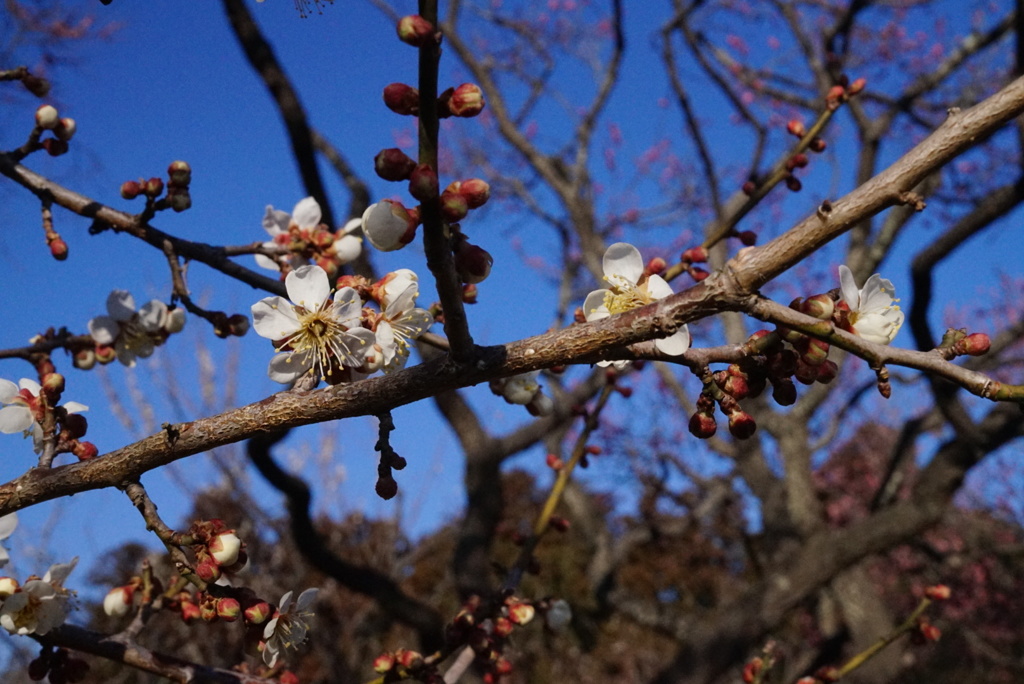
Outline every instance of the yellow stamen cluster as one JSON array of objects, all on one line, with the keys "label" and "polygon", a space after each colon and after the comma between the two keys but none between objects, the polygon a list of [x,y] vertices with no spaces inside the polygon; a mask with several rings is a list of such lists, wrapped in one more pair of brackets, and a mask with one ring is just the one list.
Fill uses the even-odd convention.
[{"label": "yellow stamen cluster", "polygon": [[605,293],[604,304],[610,314],[618,314],[644,306],[655,301],[649,295],[645,286],[633,285],[621,278],[611,278],[605,277],[610,284],[610,289]]}]

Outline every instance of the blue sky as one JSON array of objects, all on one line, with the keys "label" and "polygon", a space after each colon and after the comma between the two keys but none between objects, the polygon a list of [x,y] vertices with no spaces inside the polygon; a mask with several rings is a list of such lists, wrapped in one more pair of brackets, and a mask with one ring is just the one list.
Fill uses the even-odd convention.
[{"label": "blue sky", "polygon": [[[264,238],[260,222],[266,204],[288,211],[304,195],[278,115],[262,83],[251,73],[218,6],[155,0],[142,4],[118,0],[106,7],[82,0],[80,6],[121,27],[110,39],[74,47],[75,63],[56,72],[50,101],[79,122],[71,153],[54,160],[38,153],[27,160],[28,167],[115,207],[137,211],[139,206],[120,199],[117,189],[125,179],[164,175],[168,162],[181,158],[193,165],[192,209],[182,214],[161,214],[153,224],[180,237],[218,244],[243,244]],[[334,142],[372,185],[375,198],[401,194],[401,187],[380,182],[371,175],[373,154],[408,134],[411,123],[385,110],[379,96],[384,84],[415,79],[415,51],[395,40],[390,21],[363,3],[343,1],[301,20],[290,2],[271,0],[249,5],[299,90],[313,125]],[[39,227],[39,209],[27,192],[0,181],[0,267],[7,277],[2,290],[10,308],[0,333],[0,348],[18,346],[49,325],[84,332],[88,318],[103,313],[106,296],[112,288],[129,289],[139,303],[169,296],[169,279],[163,255],[127,237],[109,233],[87,236],[88,221],[57,210],[54,223],[71,248],[65,263],[50,260]],[[494,207],[465,226],[474,239],[497,256],[492,278],[481,287],[481,303],[470,310],[476,341],[488,345],[542,332],[550,325],[555,295],[542,277],[524,266],[508,247],[515,237],[528,246],[548,244],[528,221]],[[81,554],[85,560],[128,539],[148,540],[139,516],[120,492],[99,490],[24,511],[22,534],[12,538],[17,573],[42,572],[47,562]],[[427,402],[397,410],[395,444],[411,465],[397,477],[403,492],[400,506],[413,531],[422,533],[461,508],[461,459],[451,438]],[[603,179],[609,186],[630,178],[632,161],[655,140],[681,138],[678,112],[655,105],[669,91],[659,70],[656,81],[650,75],[657,19],[653,3],[627,3],[630,52],[607,118],[621,127],[625,142],[617,152],[618,170]],[[203,322],[192,319],[183,333],[158,350],[153,364],[140,364],[133,381],[156,403],[155,424],[200,416],[177,413],[154,388],[170,369],[186,392],[199,398],[197,343],[210,350],[218,370],[235,343],[242,360],[239,373],[231,379],[236,406],[258,400],[280,389],[264,375],[271,345],[254,334],[231,344],[215,339]],[[346,477],[337,492],[318,491],[317,505],[331,511],[361,509],[372,515],[389,515],[400,509],[380,502],[373,493],[376,459],[372,418],[298,431],[285,446],[296,460],[326,435],[333,437],[335,461],[321,470],[307,460],[304,472],[319,483],[340,464]],[[69,378],[65,398],[89,404],[90,437],[104,453],[132,439],[105,406],[109,403],[98,373],[74,371],[67,362],[59,367]],[[170,524],[179,524],[188,504],[178,483],[199,487],[218,482],[205,454],[176,465],[170,476],[152,473],[143,479]],[[212,308],[245,313],[262,294],[229,282],[197,264],[188,273],[193,294]],[[967,260],[1010,274],[1019,273],[1020,249],[1011,230],[987,233],[967,246]],[[16,148],[31,129],[34,105],[0,106],[0,147]],[[486,420],[497,429],[513,427],[522,416],[479,387],[470,393]],[[29,444],[8,436],[2,443],[0,478],[11,479],[35,462]],[[938,302],[965,302],[974,296],[975,282],[959,268],[951,268],[939,284]],[[930,237],[920,229],[906,237],[886,275],[905,291],[909,277],[900,259]],[[405,266],[426,273],[416,247],[375,258],[381,272]],[[722,129],[722,161],[738,166],[746,150],[730,138],[727,114],[714,121],[714,107],[707,116]],[[815,203],[808,196],[796,195],[783,199],[776,231]],[[115,363],[104,370],[109,383],[130,399],[128,373]],[[348,203],[343,189],[326,167],[324,171],[339,221]],[[22,361],[0,363],[0,377],[18,379],[32,372]],[[642,206],[656,202],[652,183],[638,183],[632,194]],[[704,218],[682,216],[671,231],[699,230]],[[457,121],[467,135],[485,137],[482,122]],[[823,273],[834,272],[836,254],[813,267]],[[549,113],[538,122],[556,131],[560,123]],[[649,232],[638,244],[653,244],[665,230]],[[829,185],[843,189],[846,176],[840,172]],[[256,485],[266,501],[277,502],[277,495]],[[976,283],[992,290],[994,280]],[[896,341],[910,344],[906,331]],[[445,69],[457,69],[449,56]]]}]

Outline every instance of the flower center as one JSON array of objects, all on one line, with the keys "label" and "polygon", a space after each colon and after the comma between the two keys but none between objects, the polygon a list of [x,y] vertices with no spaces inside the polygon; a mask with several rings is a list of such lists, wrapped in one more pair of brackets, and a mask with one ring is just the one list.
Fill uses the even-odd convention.
[{"label": "flower center", "polygon": [[300,306],[293,307],[299,322],[299,328],[278,347],[277,351],[291,350],[301,358],[311,357],[310,372],[317,374],[324,382],[337,371],[345,360],[351,360],[354,356],[346,342],[348,336],[347,329],[335,316],[331,308],[331,302],[328,298],[320,307],[314,310],[308,310]]},{"label": "flower center", "polygon": [[607,278],[611,286],[605,295],[604,304],[610,314],[617,314],[636,309],[656,301],[646,292],[646,287],[642,288],[629,283],[621,277],[612,276]]}]

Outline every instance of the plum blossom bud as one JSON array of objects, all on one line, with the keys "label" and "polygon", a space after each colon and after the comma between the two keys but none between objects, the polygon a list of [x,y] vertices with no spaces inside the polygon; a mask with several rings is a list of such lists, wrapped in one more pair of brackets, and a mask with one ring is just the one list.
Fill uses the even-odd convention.
[{"label": "plum blossom bud", "polygon": [[804,384],[809,385],[817,381],[819,372],[817,366],[813,366],[805,362],[802,358],[798,358],[794,375],[795,379]]},{"label": "plum blossom bud", "polygon": [[756,430],[756,423],[752,416],[741,410],[736,410],[729,414],[729,429],[732,435],[738,439],[747,439],[753,435]]},{"label": "plum blossom bud", "polygon": [[186,624],[190,624],[201,618],[201,611],[199,606],[190,600],[182,600],[179,605],[179,607],[182,619]]},{"label": "plum blossom bud", "polygon": [[991,344],[989,336],[984,333],[973,333],[958,341],[953,348],[957,354],[964,354],[974,356],[978,356],[983,355],[989,351]]},{"label": "plum blossom bud", "polygon": [[941,584],[930,586],[923,591],[926,597],[934,601],[941,601],[948,600],[951,596],[951,590],[949,586]]},{"label": "plum blossom bud", "polygon": [[788,175],[785,179],[785,184],[787,188],[793,192],[798,192],[802,189],[802,185],[801,181],[794,176]]},{"label": "plum blossom bud", "polygon": [[412,221],[409,213],[401,203],[385,199],[368,207],[362,217],[362,229],[365,236],[372,245],[382,251],[392,251],[402,248],[415,237],[415,225]]},{"label": "plum blossom bud", "polygon": [[787,132],[797,138],[801,138],[805,135],[806,131],[804,123],[798,119],[792,119],[787,124]]},{"label": "plum blossom bud", "polygon": [[195,570],[197,575],[205,582],[214,582],[221,577],[221,571],[218,563],[212,557],[205,557],[196,564]]},{"label": "plum blossom bud", "polygon": [[818,374],[816,381],[822,384],[828,384],[836,378],[838,374],[838,367],[836,363],[830,360],[827,360],[818,367]]},{"label": "plum blossom bud", "polygon": [[17,580],[11,577],[0,577],[0,600],[5,599],[17,592],[20,586]]},{"label": "plum blossom bud", "polygon": [[753,181],[745,181],[741,187],[742,192],[747,196],[751,196],[755,193],[757,186]]},{"label": "plum blossom bud", "polygon": [[380,151],[376,156],[374,160],[375,171],[380,178],[390,181],[400,181],[409,179],[411,173],[416,166],[416,162],[401,150],[397,148],[388,148]]},{"label": "plum blossom bud", "polygon": [[514,623],[521,626],[528,624],[534,618],[536,611],[533,605],[526,603],[517,602],[508,605],[509,619]]},{"label": "plum blossom bud", "polygon": [[454,116],[466,118],[474,117],[481,113],[484,108],[485,104],[481,89],[476,84],[466,83],[455,88],[447,102],[447,110]]},{"label": "plum blossom bud", "polygon": [[164,188],[164,184],[162,179],[156,177],[152,177],[146,182],[143,188],[144,194],[151,198],[155,198],[161,195]]},{"label": "plum blossom bud", "polygon": [[716,433],[717,429],[717,424],[713,415],[701,411],[694,413],[689,422],[688,427],[691,434],[700,439],[708,439]]},{"label": "plum blossom bud", "polygon": [[446,221],[452,223],[460,221],[468,214],[469,206],[466,198],[456,192],[446,189],[441,195],[441,212]]},{"label": "plum blossom bud", "polygon": [[117,357],[115,348],[107,345],[97,345],[95,348],[95,360],[102,365],[108,364],[114,361]]},{"label": "plum blossom bud", "polygon": [[237,620],[241,612],[241,606],[238,600],[230,597],[217,599],[216,606],[217,617],[227,622],[232,622]]},{"label": "plum blossom bud", "polygon": [[797,391],[795,385],[791,379],[787,378],[778,378],[773,381],[773,390],[772,395],[774,400],[781,406],[789,406],[795,404],[797,397]]},{"label": "plum blossom bud", "polygon": [[752,246],[756,244],[757,239],[757,235],[754,231],[746,230],[738,233],[737,236],[741,242],[745,246]]},{"label": "plum blossom bud", "polygon": [[827,359],[830,349],[830,345],[826,342],[813,338],[808,337],[799,345],[798,349],[801,353],[801,360],[811,366],[819,366]]},{"label": "plum blossom bud", "polygon": [[192,207],[192,201],[190,195],[187,191],[180,190],[176,192],[168,192],[167,200],[172,210],[177,213],[180,213]]},{"label": "plum blossom bud", "polygon": [[702,268],[696,267],[690,267],[688,270],[689,275],[693,278],[695,282],[700,282],[706,279],[709,275],[708,271]]},{"label": "plum blossom bud", "polygon": [[258,601],[245,608],[243,615],[245,622],[258,625],[264,623],[271,615],[273,611],[269,603],[265,601]]},{"label": "plum blossom bud", "polygon": [[86,441],[82,442],[77,442],[72,448],[72,454],[82,461],[89,460],[96,457],[98,454],[98,448],[93,443]]},{"label": "plum blossom bud", "polygon": [[846,92],[844,87],[841,85],[834,85],[829,91],[826,96],[826,105],[828,109],[833,110],[837,109],[845,97]]},{"label": "plum blossom bud", "polygon": [[564,467],[564,463],[558,455],[553,453],[549,453],[546,457],[546,463],[549,468],[556,471],[560,471]]},{"label": "plum blossom bud", "polygon": [[432,44],[437,43],[437,32],[433,24],[419,15],[407,15],[399,20],[397,27],[397,32],[400,39],[404,42],[415,47],[421,47]]},{"label": "plum blossom bud", "polygon": [[462,299],[465,304],[476,304],[478,299],[478,289],[475,284],[464,283],[463,288]]},{"label": "plum blossom bud", "polygon": [[937,627],[926,621],[922,621],[918,628],[921,635],[926,641],[938,642],[941,637],[941,630]]},{"label": "plum blossom bud", "polygon": [[821,153],[826,149],[827,145],[823,139],[817,137],[812,139],[809,145],[810,150],[816,153]]},{"label": "plum blossom bud", "polygon": [[409,192],[413,197],[422,202],[435,199],[438,195],[439,191],[439,180],[436,172],[429,164],[419,164],[413,170],[409,179]]},{"label": "plum blossom bud", "polygon": [[142,185],[137,181],[125,181],[120,188],[120,193],[123,199],[130,200],[134,199],[142,193],[143,189]]},{"label": "plum blossom bud", "polygon": [[77,129],[76,120],[66,117],[60,119],[57,126],[53,129],[56,136],[61,140],[66,142],[72,139]]},{"label": "plum blossom bud", "polygon": [[469,209],[475,209],[485,204],[490,199],[490,185],[484,180],[474,178],[461,182],[458,192],[466,201]]},{"label": "plum blossom bud", "polygon": [[477,284],[483,281],[489,276],[493,262],[493,258],[487,251],[480,247],[472,244],[463,239],[456,248],[454,254],[455,268],[464,283]]},{"label": "plum blossom bud", "polygon": [[73,358],[73,367],[83,370],[90,370],[96,365],[96,355],[94,349],[83,349],[75,352]]},{"label": "plum blossom bud", "polygon": [[52,257],[58,261],[62,261],[66,260],[69,252],[68,244],[61,237],[57,237],[49,241],[48,246]]},{"label": "plum blossom bud", "polygon": [[800,305],[800,310],[804,313],[820,320],[830,320],[833,315],[835,307],[835,302],[828,294],[819,294],[806,298]]},{"label": "plum blossom bud", "polygon": [[853,96],[861,92],[865,88],[866,84],[866,78],[861,77],[854,80],[848,87],[846,91],[849,96]]},{"label": "plum blossom bud", "polygon": [[408,669],[414,669],[419,667],[423,661],[423,657],[419,652],[407,649],[398,649],[395,653],[396,660],[399,665]]},{"label": "plum blossom bud", "polygon": [[389,652],[379,655],[373,662],[373,670],[379,674],[384,674],[391,671],[395,665],[395,655]]},{"label": "plum blossom bud", "polygon": [[88,422],[84,415],[78,414],[68,414],[63,422],[63,426],[71,439],[80,439],[86,434],[88,426]]},{"label": "plum blossom bud", "polygon": [[228,319],[228,330],[231,335],[241,337],[246,335],[250,327],[250,322],[248,317],[242,314],[232,314]]},{"label": "plum blossom bud", "polygon": [[233,531],[227,531],[216,535],[208,544],[208,548],[210,553],[216,562],[221,565],[232,565],[237,561],[242,544],[240,539],[235,535]]},{"label": "plum blossom bud", "polygon": [[508,637],[512,632],[514,628],[514,624],[508,619],[500,616],[493,621],[493,634],[498,637],[503,638]]},{"label": "plum blossom bud", "polygon": [[380,498],[384,500],[389,500],[397,494],[398,486],[394,478],[388,472],[388,476],[379,476],[375,486],[375,491]]},{"label": "plum blossom bud", "polygon": [[168,168],[168,175],[170,183],[178,187],[187,187],[191,181],[191,169],[189,163],[178,160],[171,163]]},{"label": "plum blossom bud", "polygon": [[51,105],[45,104],[37,108],[35,115],[36,125],[40,128],[46,130],[52,130],[59,124],[60,118],[57,109]]},{"label": "plum blossom bud", "polygon": [[130,611],[134,594],[134,588],[130,585],[116,587],[108,592],[103,601],[103,608],[106,615],[114,617],[121,617],[125,615]]},{"label": "plum blossom bud", "polygon": [[689,263],[703,263],[707,261],[708,257],[707,250],[702,246],[698,246],[687,249],[681,254],[681,261]]},{"label": "plum blossom bud", "polygon": [[392,111],[401,115],[409,115],[416,116],[419,112],[419,93],[417,89],[406,84],[398,83],[392,83],[385,87],[383,93],[384,104]]}]

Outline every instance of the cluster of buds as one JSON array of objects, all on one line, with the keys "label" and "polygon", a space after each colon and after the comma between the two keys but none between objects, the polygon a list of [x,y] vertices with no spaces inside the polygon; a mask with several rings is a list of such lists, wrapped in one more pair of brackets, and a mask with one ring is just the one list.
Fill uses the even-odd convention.
[{"label": "cluster of buds", "polygon": [[180,332],[184,327],[186,320],[185,310],[177,307],[171,308],[155,298],[136,311],[134,298],[129,292],[122,290],[113,290],[106,301],[107,315],[96,316],[88,322],[88,329],[94,343],[92,347],[76,348],[72,359],[76,369],[89,370],[98,363],[104,365],[110,363],[116,359],[129,368],[134,366],[136,358],[148,358],[156,347],[164,344],[170,335]]},{"label": "cluster of buds", "polygon": [[38,139],[46,130],[51,131],[53,136],[42,140],[38,144],[40,148],[45,149],[50,156],[59,156],[65,154],[69,148],[69,142],[73,137],[76,131],[76,124],[74,119],[60,116],[58,111],[53,105],[45,104],[38,107],[35,114],[35,127],[33,131],[33,138]]},{"label": "cluster of buds", "polygon": [[866,85],[866,78],[858,78],[851,82],[846,75],[841,75],[836,84],[832,86],[826,95],[826,106],[830,111],[834,111],[851,98],[863,91]]},{"label": "cluster of buds", "polygon": [[46,678],[53,684],[58,682],[72,684],[85,680],[89,673],[90,666],[85,660],[72,656],[70,651],[63,648],[53,649],[49,646],[43,646],[38,657],[29,662],[27,674],[32,681],[41,681]]},{"label": "cluster of buds", "polygon": [[272,239],[262,247],[275,248],[273,255],[256,254],[256,261],[261,267],[278,271],[282,280],[293,270],[307,264],[311,261],[321,268],[331,277],[335,277],[343,265],[350,263],[359,257],[362,251],[362,239],[352,233],[361,226],[361,220],[357,218],[351,219],[340,230],[334,231],[321,221],[322,213],[321,207],[314,197],[306,197],[298,202],[290,214],[267,205],[262,225]]},{"label": "cluster of buds", "polygon": [[[780,325],[776,329],[778,336],[791,345],[795,353],[795,358],[789,357],[796,363],[792,375],[801,383],[808,385],[818,382],[826,384],[832,381],[838,373],[838,366],[828,359],[830,344]],[[844,314],[843,307],[838,306],[830,294],[819,294],[806,298],[796,298],[790,304],[790,308],[822,321],[835,321],[841,325]]]},{"label": "cluster of buds", "polygon": [[224,572],[231,573],[237,572],[245,566],[247,558],[243,543],[235,533],[233,529],[229,529],[221,519],[212,519],[207,521],[197,521],[192,524],[186,534],[190,538],[196,558],[195,572],[205,582],[216,582]]},{"label": "cluster of buds", "polygon": [[[126,181],[121,185],[120,192],[123,199],[132,200],[140,196],[145,196],[147,201],[147,207],[155,211],[169,208],[176,212],[182,212],[190,208],[192,203],[189,191],[189,187],[191,180],[191,169],[188,163],[180,160],[171,163],[168,168],[168,180],[166,184],[161,178],[152,177],[147,180],[143,178]],[[157,202],[158,198],[164,193],[165,187],[167,192],[163,200]]]},{"label": "cluster of buds", "polygon": [[246,626],[256,632],[262,633],[262,626],[273,616],[274,608],[270,603],[258,597],[252,590],[243,587],[227,589],[231,594],[215,596],[207,592],[191,593],[187,591],[180,592],[165,604],[166,608],[179,614],[183,622],[190,624],[200,621],[210,623],[219,621],[234,622],[241,618]]},{"label": "cluster of buds", "polygon": [[401,681],[412,679],[429,684],[442,684],[444,680],[434,664],[430,664],[425,661],[421,653],[408,649],[401,648],[393,651],[386,652],[376,657],[373,662],[374,671],[384,676],[382,681]]},{"label": "cluster of buds", "polygon": [[483,678],[485,682],[495,682],[512,672],[512,663],[502,654],[515,628],[525,626],[533,620],[538,611],[533,603],[510,595],[490,614],[487,606],[474,596],[466,602],[446,630],[446,639],[449,644],[466,644],[474,651],[476,663],[484,673]]},{"label": "cluster of buds", "polygon": [[502,397],[508,404],[524,405],[532,416],[543,416],[550,415],[555,408],[552,399],[543,393],[542,386],[538,383],[539,370],[504,378],[497,378],[489,381],[489,388],[494,395]]},{"label": "cluster of buds", "polygon": [[708,253],[705,247],[701,246],[697,246],[688,249],[683,252],[680,258],[681,265],[685,270],[697,283],[707,278],[709,274],[707,270],[694,264],[699,264],[706,263],[708,259]]},{"label": "cluster of buds", "polygon": [[[793,378],[804,384],[820,383],[827,384],[837,376],[838,368],[835,363],[827,359],[828,344],[791,331],[771,332],[763,330],[754,333],[746,344],[750,353],[740,361],[713,373],[697,401],[697,409],[689,421],[689,431],[699,438],[708,439],[717,432],[717,424],[714,416],[716,404],[728,418],[730,433],[736,438],[747,439],[757,430],[753,417],[740,408],[738,401],[759,396],[771,383],[773,399],[781,406],[790,406],[796,401],[797,393]],[[791,333],[793,348],[787,348],[783,343],[784,333]]]},{"label": "cluster of buds", "polygon": [[223,339],[234,336],[241,337],[246,335],[250,327],[250,321],[248,317],[243,314],[235,314],[229,315],[224,312],[217,311],[207,313],[206,318],[213,324],[213,331],[216,336]]}]

